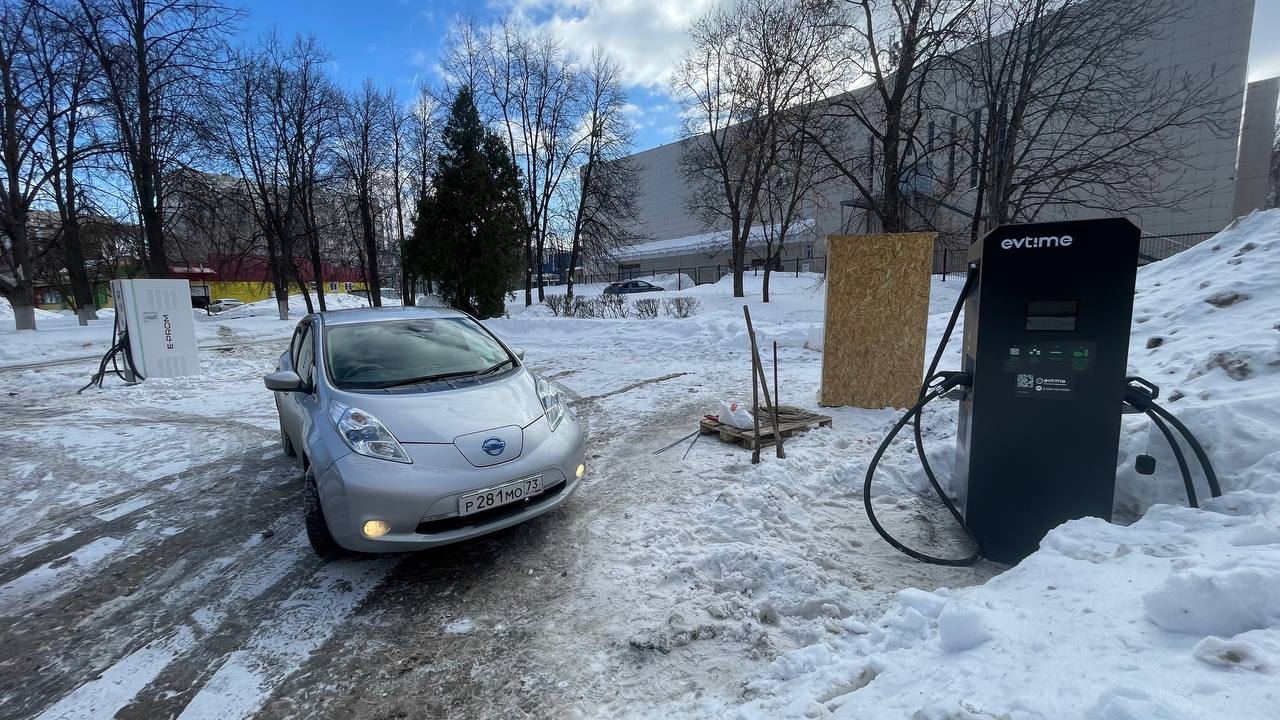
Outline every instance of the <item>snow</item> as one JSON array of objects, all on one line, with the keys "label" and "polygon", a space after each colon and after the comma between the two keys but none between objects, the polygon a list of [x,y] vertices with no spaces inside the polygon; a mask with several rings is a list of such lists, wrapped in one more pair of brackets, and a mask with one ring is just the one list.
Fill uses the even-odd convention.
[{"label": "snow", "polygon": [[[437,553],[321,564],[308,554],[296,509],[297,473],[277,449],[275,405],[261,385],[304,309],[291,302],[291,321],[277,321],[274,301],[196,321],[202,351],[200,375],[73,395],[93,367],[90,361],[0,373],[7,418],[0,443],[10,461],[0,478],[0,606],[16,651],[39,655],[39,683],[23,683],[19,665],[0,688],[1,714],[28,717],[200,717],[397,715],[606,717],[835,718],[1166,720],[1207,717],[1271,718],[1280,697],[1280,280],[1280,212],[1254,213],[1203,245],[1139,271],[1129,369],[1161,385],[1161,402],[1193,428],[1212,457],[1227,495],[1212,501],[1201,478],[1202,509],[1187,509],[1170,453],[1141,417],[1126,417],[1118,462],[1117,523],[1080,519],[1057,528],[1017,567],[942,568],[915,563],[895,553],[869,530],[859,505],[865,462],[900,411],[830,408],[835,425],[787,440],[787,457],[750,465],[748,453],[708,437],[653,455],[723,402],[750,403],[750,364],[741,308],[748,304],[769,369],[777,341],[781,403],[815,408],[822,354],[823,284],[816,274],[774,273],[769,304],[759,301],[763,275],[746,275],[746,298],[732,298],[731,280],[666,292],[699,299],[702,308],[691,318],[576,319],[512,301],[510,316],[486,322],[568,397],[592,437],[582,490],[562,509],[505,533]],[[961,535],[932,500],[908,442],[886,452],[874,499],[887,524],[926,551],[959,552]],[[40,331],[0,334],[0,364],[100,356],[110,336],[110,317],[84,328],[62,315],[40,319]],[[944,403],[925,412],[926,447],[940,478],[950,478],[956,409]],[[962,282],[933,280],[928,345],[935,345]],[[1158,456],[1158,473],[1141,477],[1131,467],[1141,452]],[[959,341],[954,339],[941,367],[959,367]]]}]

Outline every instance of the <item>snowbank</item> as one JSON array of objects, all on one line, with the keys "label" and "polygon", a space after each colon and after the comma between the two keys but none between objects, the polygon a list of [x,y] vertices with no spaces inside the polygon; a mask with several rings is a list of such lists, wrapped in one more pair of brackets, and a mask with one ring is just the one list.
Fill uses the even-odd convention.
[{"label": "snowbank", "polygon": [[[216,313],[212,317],[222,320],[226,320],[249,317],[278,317],[278,303],[273,297],[264,300],[246,304],[220,313]],[[351,293],[325,293],[326,309],[331,310],[370,307],[370,302],[365,298]],[[289,295],[289,315],[300,317],[307,313],[306,301],[301,294]],[[399,300],[391,301],[384,299],[383,306],[400,305]],[[196,316],[210,317],[206,312],[197,311]],[[314,294],[312,300],[313,306],[318,308]]]},{"label": "snowbank", "polygon": [[[7,298],[0,297],[0,324],[12,324],[14,320],[14,314],[12,306]],[[39,308],[34,309],[37,325],[42,321],[63,318],[67,313],[49,311]]]},{"label": "snowbank", "polygon": [[872,626],[846,622],[838,638],[779,656],[766,674],[747,684],[750,700],[738,710],[741,718],[1020,718],[1112,720],[1273,717],[1280,695],[1275,673],[1280,663],[1280,543],[1237,545],[1244,528],[1280,521],[1280,497],[1243,492],[1207,503],[1207,511],[1160,505],[1129,528],[1090,519],[1071,522],[1051,532],[1037,554],[983,586],[957,591],[903,591],[894,607]]},{"label": "snowbank", "polygon": [[[825,638],[782,655],[746,685],[749,700],[736,711],[740,718],[974,718],[1124,720],[1177,720],[1208,717],[1271,718],[1280,697],[1280,497],[1280,221],[1280,210],[1249,215],[1204,244],[1139,272],[1129,370],[1162,385],[1162,401],[1194,430],[1211,455],[1227,495],[1187,509],[1171,454],[1159,435],[1149,444],[1145,417],[1126,419],[1117,494],[1117,512],[1146,513],[1129,527],[1091,519],[1069,522],[1048,533],[1038,553],[981,586],[952,591],[905,590],[878,622],[868,624],[847,618]],[[1161,471],[1147,478],[1132,471],[1133,456],[1143,451],[1159,456]],[[884,490],[890,502],[905,480],[892,468]],[[949,454],[940,452],[934,463],[950,474]],[[950,430],[933,442],[946,447]]]}]

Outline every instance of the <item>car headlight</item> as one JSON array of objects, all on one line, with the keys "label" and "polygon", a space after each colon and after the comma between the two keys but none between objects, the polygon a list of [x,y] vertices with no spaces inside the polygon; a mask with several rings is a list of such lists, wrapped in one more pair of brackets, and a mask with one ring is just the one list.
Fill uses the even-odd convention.
[{"label": "car headlight", "polygon": [[330,404],[329,415],[338,433],[353,452],[370,457],[404,463],[413,463],[398,441],[376,417],[362,410],[335,401]]},{"label": "car headlight", "polygon": [[567,409],[560,396],[554,390],[549,383],[540,377],[535,377],[537,391],[552,432],[556,430],[563,420]]}]

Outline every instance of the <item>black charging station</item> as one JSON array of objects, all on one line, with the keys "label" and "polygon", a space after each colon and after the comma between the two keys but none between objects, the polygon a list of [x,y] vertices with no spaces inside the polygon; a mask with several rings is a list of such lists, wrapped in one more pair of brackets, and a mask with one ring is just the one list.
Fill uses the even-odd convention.
[{"label": "black charging station", "polygon": [[[966,566],[985,558],[1014,564],[1033,552],[1047,532],[1063,522],[1087,516],[1112,519],[1121,414],[1143,413],[1168,442],[1181,474],[1189,506],[1198,508],[1198,494],[1182,442],[1190,448],[1200,466],[1211,496],[1220,497],[1222,490],[1208,454],[1185,423],[1157,403],[1159,386],[1126,372],[1140,233],[1131,222],[1117,218],[998,227],[970,248],[968,273],[923,380],[917,402],[894,424],[869,461],[863,485],[863,507],[875,531],[894,548],[915,559],[939,565]],[[909,423],[913,426],[916,458],[938,499],[967,534],[974,548],[966,557],[938,556],[914,548],[893,535],[877,518],[871,493],[877,468],[888,447]],[[953,483],[959,503],[953,502],[935,475],[928,460],[921,427],[922,410],[936,399],[960,397]],[[938,370],[962,310],[965,316],[962,371]],[[1142,454],[1135,464],[1139,474],[1150,475],[1155,461]]]},{"label": "black charging station", "polygon": [[1033,551],[1047,531],[1066,520],[1088,516],[1111,520],[1140,231],[1125,218],[1001,226],[971,247],[969,260],[977,265],[977,278],[966,299],[962,371],[973,377],[960,402],[954,483],[965,522],[989,559],[1014,563]]}]

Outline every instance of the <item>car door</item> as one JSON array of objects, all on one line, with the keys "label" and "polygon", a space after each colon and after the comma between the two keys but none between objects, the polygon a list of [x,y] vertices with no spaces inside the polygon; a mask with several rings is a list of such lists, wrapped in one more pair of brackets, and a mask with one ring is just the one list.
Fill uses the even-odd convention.
[{"label": "car door", "polygon": [[308,452],[306,441],[314,422],[318,416],[319,404],[317,389],[319,379],[315,359],[320,347],[320,329],[316,323],[308,322],[305,327],[304,336],[300,339],[298,356],[295,365],[295,371],[303,381],[304,390],[289,394],[296,406],[297,430],[295,448]]},{"label": "car door", "polygon": [[[295,331],[289,354],[290,368],[300,376],[307,387],[310,374],[304,374],[304,362],[310,357],[309,363],[314,366],[314,356],[312,323],[308,320],[304,320]],[[303,408],[300,401],[307,391],[283,393],[278,396],[281,420],[295,448],[302,448],[302,418]]]}]

